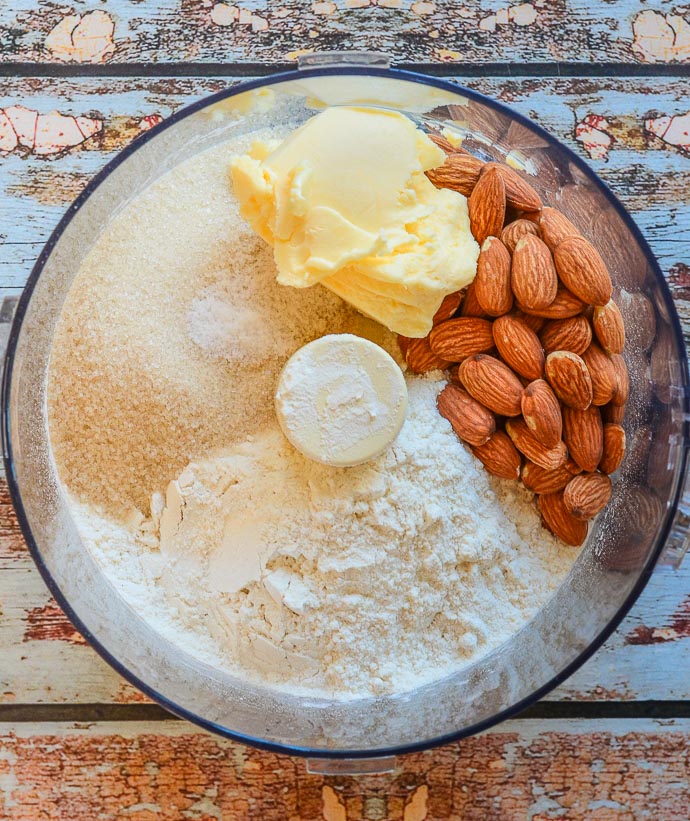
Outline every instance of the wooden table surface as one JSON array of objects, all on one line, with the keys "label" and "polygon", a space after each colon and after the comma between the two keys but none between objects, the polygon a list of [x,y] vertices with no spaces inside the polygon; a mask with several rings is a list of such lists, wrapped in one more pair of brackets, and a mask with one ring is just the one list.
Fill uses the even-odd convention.
[{"label": "wooden table surface", "polygon": [[[495,97],[534,119],[588,160],[630,210],[659,259],[688,335],[690,318],[690,5],[672,0],[537,0],[526,4],[500,0],[336,0],[329,2],[246,0],[237,5],[204,0],[9,0],[0,4],[0,296],[19,295],[37,254],[65,208],[97,170],[131,139],[182,106],[241,79],[291,66],[300,54],[321,50],[365,48],[388,52],[395,62],[444,76]],[[27,552],[3,483],[0,487],[0,818],[5,819],[286,819],[502,819],[652,819],[688,821],[690,811],[690,558],[678,571],[658,570],[622,627],[580,671],[527,713],[481,736],[426,753],[400,758],[392,775],[336,778],[307,774],[302,760],[264,753],[214,737],[165,713],[112,671],[80,637],[51,598]]]}]

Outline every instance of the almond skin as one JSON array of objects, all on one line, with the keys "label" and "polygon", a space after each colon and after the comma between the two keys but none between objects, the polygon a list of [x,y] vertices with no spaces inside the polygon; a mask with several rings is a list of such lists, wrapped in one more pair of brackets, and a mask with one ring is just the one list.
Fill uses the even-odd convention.
[{"label": "almond skin", "polygon": [[504,416],[517,416],[521,411],[521,400],[523,388],[515,374],[501,361],[485,354],[477,354],[466,359],[460,364],[459,371],[460,378],[466,390],[479,402],[497,414]]},{"label": "almond skin", "polygon": [[520,319],[532,329],[538,335],[548,320],[535,315],[526,313],[520,310],[516,310],[511,313],[515,318]]},{"label": "almond skin", "polygon": [[447,138],[438,132],[431,131],[427,133],[427,135],[431,141],[445,152],[448,156],[455,154],[457,150]]},{"label": "almond skin", "polygon": [[615,354],[610,356],[615,370],[616,382],[616,387],[614,395],[611,401],[615,405],[621,406],[625,405],[629,397],[630,385],[628,369],[624,359],[621,355]]},{"label": "almond skin", "polygon": [[533,187],[511,167],[502,163],[490,163],[486,164],[482,173],[485,174],[494,167],[503,179],[507,204],[518,211],[538,211],[542,206],[541,198]]},{"label": "almond skin", "polygon": [[518,219],[506,225],[500,235],[500,239],[512,254],[519,239],[528,234],[536,236],[540,238],[541,234],[539,227],[536,223],[526,219]]},{"label": "almond skin", "polygon": [[476,298],[474,281],[465,289],[462,302],[460,308],[460,317],[472,317],[483,318],[488,316],[479,303]]},{"label": "almond skin", "polygon": [[532,315],[548,319],[559,319],[572,317],[582,312],[585,305],[579,298],[565,288],[559,286],[554,300],[548,307],[541,309],[532,309],[517,301],[517,305],[518,309]]},{"label": "almond skin", "polygon": [[539,379],[543,373],[545,359],[541,344],[537,335],[523,320],[511,315],[505,315],[495,320],[492,330],[495,345],[500,355],[507,365],[521,376],[529,380]]},{"label": "almond skin", "polygon": [[567,407],[563,407],[564,441],[572,458],[585,472],[594,472],[601,461],[603,450],[603,426],[600,411],[596,406],[590,406],[587,410],[580,410]]},{"label": "almond skin", "polygon": [[588,521],[598,514],[610,502],[612,487],[609,477],[599,473],[584,473],[573,478],[564,490],[563,499],[565,506],[572,516],[583,521]]},{"label": "almond skin", "polygon": [[558,278],[552,255],[547,246],[538,237],[531,234],[527,234],[518,240],[513,253],[511,273],[511,286],[516,299],[520,305],[532,310],[541,310],[547,308],[556,298],[558,287]]},{"label": "almond skin", "polygon": [[574,294],[586,303],[590,303],[596,306],[602,306],[607,304],[611,298],[612,292],[612,285],[609,273],[598,251],[584,237],[567,237],[555,249],[553,257],[558,274],[564,285]]},{"label": "almond skin", "polygon": [[558,492],[538,496],[538,503],[544,524],[553,534],[569,545],[575,547],[579,546],[585,541],[588,530],[588,524],[572,516],[566,507],[563,498],[563,492]]},{"label": "almond skin", "polygon": [[593,393],[591,379],[584,361],[578,355],[567,351],[555,351],[547,356],[545,366],[545,374],[547,380],[560,400],[569,407],[583,410],[591,406]]},{"label": "almond skin", "polygon": [[618,307],[612,299],[605,306],[595,306],[593,314],[593,321],[594,331],[601,346],[607,354],[622,354],[625,344],[625,328],[622,315]]},{"label": "almond skin", "polygon": [[537,494],[554,493],[563,490],[569,482],[573,479],[573,475],[569,472],[565,466],[560,467],[553,470],[546,470],[535,463],[528,461],[524,465],[521,472],[521,478],[523,483],[527,489]]},{"label": "almond skin", "polygon": [[458,362],[469,356],[491,350],[494,346],[491,321],[478,318],[458,318],[448,320],[435,326],[429,335],[429,342],[432,352],[446,361]]},{"label": "almond skin", "polygon": [[475,400],[465,391],[450,383],[438,394],[437,405],[440,415],[447,419],[459,438],[471,445],[478,446],[483,445],[496,430],[495,416],[487,409]]},{"label": "almond skin", "polygon": [[612,360],[601,348],[596,342],[592,342],[582,356],[589,372],[592,383],[593,397],[592,401],[594,405],[601,406],[608,404],[615,394],[617,385],[615,367]]},{"label": "almond skin", "polygon": [[547,354],[560,350],[569,351],[581,356],[588,348],[592,339],[592,328],[588,319],[582,315],[569,318],[548,321],[542,330],[539,336],[544,349]]},{"label": "almond skin", "polygon": [[555,394],[546,382],[542,379],[538,379],[527,386],[524,391],[521,402],[522,414],[525,422],[532,433],[539,442],[547,448],[555,448],[562,439],[562,416],[559,402]]},{"label": "almond skin", "polygon": [[626,449],[626,435],[624,430],[620,424],[606,423],[603,429],[603,454],[599,466],[599,470],[606,474],[612,474],[616,472],[620,466],[625,455]]},{"label": "almond skin", "polygon": [[469,198],[479,179],[484,163],[475,157],[467,153],[455,151],[448,156],[443,164],[426,172],[427,178],[438,188],[445,188],[457,191]]},{"label": "almond skin", "polygon": [[435,325],[452,318],[459,308],[463,297],[461,292],[456,292],[447,295],[442,301],[433,318],[433,324]]},{"label": "almond skin", "polygon": [[489,236],[499,236],[503,227],[506,208],[506,198],[504,180],[495,166],[482,173],[471,194],[468,199],[468,206],[470,225],[473,235],[480,247]]},{"label": "almond skin", "polygon": [[471,448],[473,453],[482,463],[489,473],[500,478],[509,479],[519,479],[521,460],[520,455],[507,434],[502,431],[496,431],[484,445]]},{"label": "almond skin", "polygon": [[433,370],[442,370],[448,367],[450,363],[434,354],[430,347],[428,337],[411,339],[406,343],[405,360],[409,369],[415,373],[422,373]]},{"label": "almond skin", "polygon": [[625,405],[619,406],[609,403],[601,408],[603,421],[610,424],[622,425],[625,417]]},{"label": "almond skin", "polygon": [[561,440],[554,448],[547,448],[537,440],[523,419],[509,419],[506,423],[506,430],[516,448],[528,459],[546,470],[554,470],[564,465],[568,456],[565,444]]},{"label": "almond skin", "polygon": [[539,217],[539,224],[543,240],[552,252],[565,239],[569,237],[579,237],[580,233],[570,220],[557,209],[550,207],[544,207]]},{"label": "almond skin", "polygon": [[513,300],[513,294],[511,288],[511,260],[510,253],[500,239],[490,235],[484,242],[481,248],[477,264],[477,270],[474,282],[474,293],[479,304],[488,315],[496,317],[505,314],[512,308]]}]

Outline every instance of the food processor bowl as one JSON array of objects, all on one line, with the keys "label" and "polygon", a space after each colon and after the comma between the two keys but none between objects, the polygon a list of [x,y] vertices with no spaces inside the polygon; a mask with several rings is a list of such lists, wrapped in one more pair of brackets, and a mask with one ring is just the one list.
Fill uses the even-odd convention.
[{"label": "food processor bowl", "polygon": [[[640,592],[665,545],[669,562],[679,559],[685,548],[687,431],[687,361],[679,321],[666,284],[647,244],[622,206],[585,163],[545,131],[495,101],[445,81],[387,68],[381,56],[319,55],[297,71],[239,85],[187,107],[133,142],[99,173],[65,214],[40,256],[16,310],[8,345],[3,384],[3,443],[8,482],[21,527],[36,562],[54,596],[89,643],[124,677],[172,712],[221,735],[275,751],[328,759],[379,758],[438,745],[478,732],[522,710],[571,674],[610,634]],[[247,682],[200,662],[160,635],[120,595],[83,544],[63,498],[50,448],[46,419],[46,378],[55,328],[73,278],[105,225],[120,208],[173,166],[218,143],[274,125],[298,126],[325,105],[370,104],[404,111],[422,126],[456,134],[467,150],[486,160],[501,159],[526,173],[546,203],[562,210],[598,248],[612,273],[615,297],[625,317],[628,335],[625,356],[631,377],[631,394],[625,424],[629,451],[616,478],[612,502],[593,524],[588,541],[559,590],[512,639],[448,677],[408,693],[343,701],[294,695]],[[376,770],[377,763],[357,766]]]}]

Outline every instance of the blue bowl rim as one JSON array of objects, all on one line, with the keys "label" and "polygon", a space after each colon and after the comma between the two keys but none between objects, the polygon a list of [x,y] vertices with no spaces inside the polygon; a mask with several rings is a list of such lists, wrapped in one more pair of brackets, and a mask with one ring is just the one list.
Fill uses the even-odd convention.
[{"label": "blue bowl rim", "polygon": [[[687,471],[687,435],[674,496],[668,509],[666,523],[635,584],[616,614],[578,656],[550,680],[516,703],[477,723],[433,738],[392,747],[348,750],[315,749],[269,741],[231,730],[178,705],[159,693],[128,670],[81,621],[51,575],[35,542],[24,506],[14,466],[9,403],[15,355],[23,321],[32,293],[54,247],[75,215],[108,176],[133,153],[152,139],[181,120],[209,106],[247,91],[279,83],[313,77],[343,75],[373,76],[409,81],[462,95],[495,110],[521,124],[539,136],[550,146],[557,146],[579,170],[601,190],[644,252],[648,263],[656,278],[678,343],[683,388],[689,385],[687,358],[680,321],[667,283],[653,253],[638,227],[616,196],[589,166],[568,147],[543,128],[509,107],[481,93],[452,82],[406,70],[348,66],[335,66],[275,73],[259,79],[246,81],[203,98],[175,112],[160,124],[134,139],[96,174],[64,214],[43,248],[30,274],[17,306],[8,341],[1,387],[3,456],[10,496],[23,534],[33,559],[51,593],[68,618],[89,644],[122,677],[171,713],[217,735],[267,751],[311,758],[354,759],[385,757],[417,752],[451,743],[486,730],[517,715],[562,683],[594,654],[617,628],[646,585],[672,528]],[[683,400],[686,419],[690,406],[688,391],[684,389]]]}]

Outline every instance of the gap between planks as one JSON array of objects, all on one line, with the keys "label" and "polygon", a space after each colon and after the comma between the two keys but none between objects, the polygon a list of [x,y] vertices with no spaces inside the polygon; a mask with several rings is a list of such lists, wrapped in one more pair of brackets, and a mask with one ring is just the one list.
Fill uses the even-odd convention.
[{"label": "gap between planks", "polygon": [[[17,62],[0,63],[0,77],[30,78],[35,77],[68,78],[97,77],[105,78],[130,77],[234,77],[246,79],[266,76],[298,69],[297,61],[287,62],[242,62],[238,63],[194,62],[171,63],[164,62],[89,64],[64,64]],[[438,77],[502,78],[525,77],[639,78],[646,77],[683,78],[690,77],[690,63],[661,63],[649,64],[554,62],[520,63],[493,62],[489,63],[443,62],[403,62],[391,61],[391,67],[399,70],[416,72]],[[333,67],[344,68],[337,64]]]},{"label": "gap between planks", "polygon": [[[181,721],[183,720],[154,703],[112,704],[91,703],[75,704],[24,704],[9,703],[0,705],[0,722],[11,723],[54,722],[103,722]],[[690,719],[690,701],[672,701],[650,700],[630,702],[540,702],[513,716],[511,720],[538,720],[558,722],[566,720],[598,721],[603,720],[657,720]]]}]

